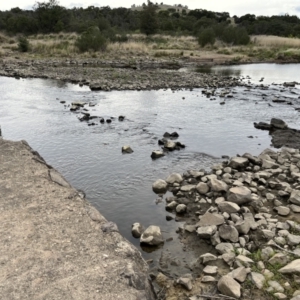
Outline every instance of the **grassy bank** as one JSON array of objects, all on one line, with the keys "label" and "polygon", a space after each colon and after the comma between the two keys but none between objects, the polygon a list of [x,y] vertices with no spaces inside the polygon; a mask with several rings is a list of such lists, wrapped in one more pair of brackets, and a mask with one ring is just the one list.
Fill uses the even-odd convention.
[{"label": "grassy bank", "polygon": [[178,36],[156,35],[148,37],[142,34],[133,34],[127,35],[128,39],[126,42],[109,43],[105,51],[80,53],[75,44],[79,34],[74,33],[40,34],[27,37],[29,44],[29,48],[28,52],[21,53],[18,48],[18,36],[8,36],[1,32],[0,37],[0,56],[5,57],[16,56],[33,59],[54,57],[59,58],[94,58],[114,60],[125,59],[125,60],[132,59],[146,58],[151,59],[189,59],[193,61],[209,61],[213,60],[215,63],[230,62],[277,61],[300,61],[300,39],[292,38],[286,38],[274,36],[252,36],[250,45],[243,46],[229,46],[217,40],[212,46],[201,47],[195,37],[189,36]]}]

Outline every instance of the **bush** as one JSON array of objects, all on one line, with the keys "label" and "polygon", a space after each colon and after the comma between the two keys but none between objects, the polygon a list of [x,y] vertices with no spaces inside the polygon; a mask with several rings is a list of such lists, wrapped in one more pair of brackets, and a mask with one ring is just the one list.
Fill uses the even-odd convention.
[{"label": "bush", "polygon": [[21,52],[28,52],[30,48],[30,45],[28,39],[25,37],[19,37],[18,40],[18,50]]},{"label": "bush", "polygon": [[202,47],[203,47],[208,44],[209,44],[213,45],[215,42],[215,34],[213,29],[211,28],[207,28],[203,30],[202,30],[199,36],[198,41],[201,46]]},{"label": "bush", "polygon": [[98,27],[91,27],[78,38],[77,39],[75,44],[79,49],[80,52],[85,52],[90,50],[95,51],[105,51],[107,46],[107,42],[106,38],[102,35]]},{"label": "bush", "polygon": [[238,45],[246,45],[250,42],[250,38],[245,28],[241,27],[234,27],[228,26],[220,37],[221,40],[229,44]]}]

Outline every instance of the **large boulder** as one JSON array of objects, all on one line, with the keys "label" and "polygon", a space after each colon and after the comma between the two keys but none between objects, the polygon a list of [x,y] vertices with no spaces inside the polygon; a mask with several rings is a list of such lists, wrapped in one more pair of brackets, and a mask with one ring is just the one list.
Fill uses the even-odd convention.
[{"label": "large boulder", "polygon": [[230,160],[229,164],[229,168],[230,167],[234,169],[238,169],[245,168],[247,165],[248,167],[249,162],[248,158],[242,157],[234,157]]},{"label": "large boulder", "polygon": [[167,182],[161,179],[159,179],[153,183],[152,188],[155,193],[160,194],[164,194],[167,190],[168,185]]},{"label": "large boulder", "polygon": [[229,275],[224,275],[226,276],[222,276],[221,278],[218,282],[218,290],[223,294],[229,297],[232,297],[238,299],[241,297],[241,288],[240,284]]},{"label": "large boulder", "polygon": [[170,175],[169,175],[167,179],[166,178],[166,182],[169,184],[180,183],[183,181],[182,175],[181,177],[181,174],[178,173],[174,173]]},{"label": "large boulder", "polygon": [[251,194],[251,190],[244,186],[240,186],[238,187],[234,187],[229,190],[227,194],[227,200],[236,204],[241,205],[248,203],[252,201]]},{"label": "large boulder", "polygon": [[144,231],[140,238],[140,242],[141,244],[145,244],[151,246],[157,246],[163,243],[164,243],[164,241],[160,228],[157,226],[151,225]]}]

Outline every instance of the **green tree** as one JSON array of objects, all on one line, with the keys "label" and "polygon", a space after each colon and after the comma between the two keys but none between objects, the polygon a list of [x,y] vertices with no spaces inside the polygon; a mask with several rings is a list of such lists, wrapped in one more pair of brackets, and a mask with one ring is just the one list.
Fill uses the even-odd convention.
[{"label": "green tree", "polygon": [[209,44],[213,45],[215,42],[215,33],[213,29],[211,28],[205,28],[207,29],[203,29],[199,35],[198,41],[201,46],[202,47],[207,46],[205,45]]},{"label": "green tree", "polygon": [[95,51],[103,51],[105,50],[107,46],[107,42],[106,38],[102,35],[98,27],[96,26],[92,26],[94,27],[91,27],[85,32],[77,39],[75,44],[78,48],[80,52],[85,52],[90,50]]},{"label": "green tree", "polygon": [[149,1],[147,6],[144,6],[144,8],[142,12],[141,11],[140,28],[141,32],[146,34],[147,36],[156,33],[158,29],[158,25],[156,13],[156,8],[154,4]]}]

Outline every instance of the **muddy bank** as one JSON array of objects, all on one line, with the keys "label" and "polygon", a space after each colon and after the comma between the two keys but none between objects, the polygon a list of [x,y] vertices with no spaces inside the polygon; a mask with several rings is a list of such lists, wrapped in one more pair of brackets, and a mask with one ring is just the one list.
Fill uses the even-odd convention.
[{"label": "muddy bank", "polygon": [[[248,153],[230,159],[212,167],[210,172],[203,170],[190,170],[182,174],[173,173],[165,180],[160,179],[153,183],[153,190],[157,193],[173,192],[173,196],[168,196],[164,199],[167,210],[179,224],[177,231],[186,250],[198,253],[198,258],[185,274],[179,276],[172,272],[173,266],[181,263],[176,261],[165,251],[161,256],[159,268],[152,270],[152,275],[165,294],[166,299],[282,299],[299,299],[300,291],[300,224],[300,150],[286,147],[277,152],[267,148],[257,157]],[[141,241],[146,242],[142,231]]]},{"label": "muddy bank", "polygon": [[148,266],[141,256],[140,252],[119,234],[116,224],[109,222],[93,207],[84,199],[84,194],[71,187],[58,172],[46,163],[25,141],[17,142],[8,141],[0,138],[0,194],[1,220],[0,239],[1,245],[0,257],[1,265],[0,278],[0,299],[116,299],[156,299],[147,276]]},{"label": "muddy bank", "polygon": [[23,78],[41,78],[58,79],[67,82],[75,83],[88,86],[93,90],[102,90],[106,91],[115,90],[144,90],[169,88],[173,89],[184,88],[211,87],[209,88],[230,87],[244,84],[236,78],[216,76],[209,74],[204,74],[192,72],[178,72],[178,69],[187,66],[196,66],[196,63],[189,63],[182,61],[143,60],[136,62],[121,61],[117,62],[109,61],[101,61],[96,59],[78,60],[49,59],[44,60],[3,59],[0,63],[0,76],[14,77],[18,79]]}]

